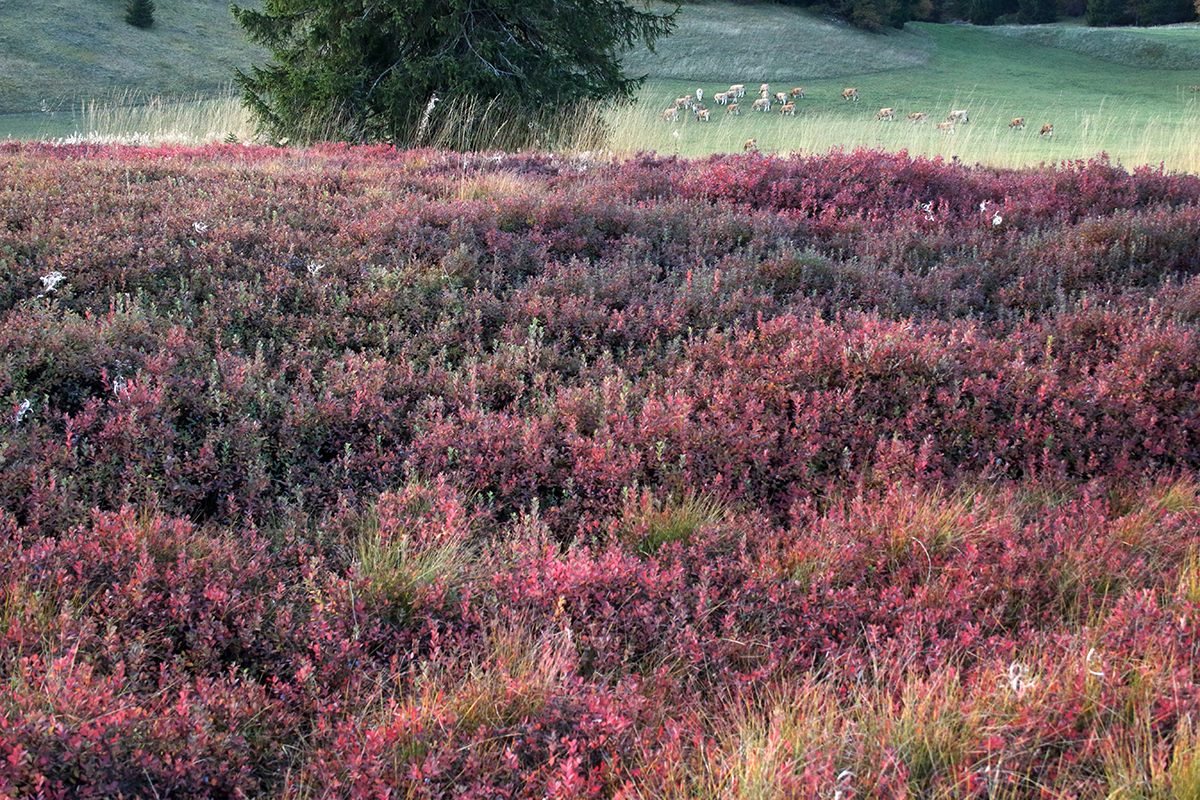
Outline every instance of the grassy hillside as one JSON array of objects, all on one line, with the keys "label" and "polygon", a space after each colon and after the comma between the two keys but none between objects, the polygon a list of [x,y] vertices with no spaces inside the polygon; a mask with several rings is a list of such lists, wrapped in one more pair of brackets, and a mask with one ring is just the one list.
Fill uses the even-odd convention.
[{"label": "grassy hillside", "polygon": [[[824,152],[834,148],[876,147],[992,164],[1019,165],[1091,157],[1102,151],[1123,164],[1162,163],[1173,169],[1199,171],[1200,94],[1189,89],[1200,82],[1200,26],[1183,25],[1157,29],[1088,29],[1075,22],[1033,27],[912,24],[884,35],[869,34],[800,9],[715,3],[684,6],[677,31],[655,49],[631,52],[624,63],[628,72],[650,76],[635,108],[613,111],[610,149],[622,154],[648,150],[692,156],[737,151],[752,137],[763,152]],[[89,0],[76,4],[55,0],[38,6],[0,5],[0,112],[26,111],[25,116],[0,116],[0,134],[26,138],[70,136],[75,130],[124,137],[155,125],[153,118],[78,114],[81,101],[109,99],[132,89],[166,97],[210,95],[227,86],[234,67],[265,59],[266,55],[246,42],[223,0],[187,4],[173,0],[160,1],[156,28],[143,32],[124,24],[119,0]],[[759,114],[728,117],[710,102],[714,122],[704,125],[685,117],[679,125],[663,122],[658,115],[674,98],[702,87],[711,95],[734,82],[807,90],[795,118]],[[972,122],[949,135],[939,135],[932,124],[913,126],[902,121],[909,112],[924,111],[933,122],[960,108],[969,110]],[[197,125],[201,135],[237,130],[237,121]],[[890,124],[874,121],[883,106],[895,107],[899,120]],[[856,104],[841,101],[841,89],[858,86],[862,100]],[[1010,132],[1008,121],[1025,116],[1030,127]],[[1036,133],[1047,122],[1055,125],[1052,139]],[[175,131],[180,122],[158,122],[157,130]]]},{"label": "grassy hillside", "polygon": [[[675,33],[658,43],[653,53],[643,48],[625,57],[626,72],[633,75],[647,74],[658,81],[729,81],[735,76],[760,76],[832,78],[850,74],[918,67],[927,63],[936,49],[935,41],[922,31],[912,28],[883,35],[871,34],[813,14],[804,9],[776,6],[746,6],[724,3],[683,6]],[[659,3],[657,10],[669,10]]]},{"label": "grassy hillside", "polygon": [[145,31],[124,22],[125,0],[45,0],[35,3],[0,3],[0,113],[11,114],[45,111],[64,114],[81,101],[102,99],[132,90],[171,98],[213,93],[230,83],[233,70],[265,57],[264,51],[247,41],[231,16],[228,0],[156,0],[155,26]]}]

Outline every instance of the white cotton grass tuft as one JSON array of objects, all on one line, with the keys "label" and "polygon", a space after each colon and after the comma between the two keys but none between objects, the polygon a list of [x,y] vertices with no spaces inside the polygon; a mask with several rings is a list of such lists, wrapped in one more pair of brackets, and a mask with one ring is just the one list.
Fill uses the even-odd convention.
[{"label": "white cotton grass tuft", "polygon": [[43,294],[47,294],[54,291],[59,284],[66,280],[66,276],[62,273],[58,271],[54,271],[39,277],[43,285]]},{"label": "white cotton grass tuft", "polygon": [[32,408],[32,402],[28,399],[26,399],[17,406],[14,412],[14,426],[19,425]]}]

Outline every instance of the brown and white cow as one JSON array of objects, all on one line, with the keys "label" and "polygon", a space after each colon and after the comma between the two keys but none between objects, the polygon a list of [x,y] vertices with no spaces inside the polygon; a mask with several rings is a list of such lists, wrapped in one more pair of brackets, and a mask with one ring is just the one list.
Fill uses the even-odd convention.
[{"label": "brown and white cow", "polygon": [[779,112],[781,116],[784,115],[796,116],[796,107],[794,102],[789,102],[782,105]]},{"label": "brown and white cow", "polygon": [[881,120],[894,121],[894,107],[886,107],[879,110],[877,114],[877,121],[883,121]]},{"label": "brown and white cow", "polygon": [[850,101],[851,100],[855,101],[859,100],[858,88],[845,88],[842,94],[844,100]]},{"label": "brown and white cow", "polygon": [[1024,129],[1026,126],[1025,119],[1022,117],[1018,117],[1012,119],[1009,124],[1009,129]]},{"label": "brown and white cow", "polygon": [[927,121],[927,114],[924,112],[914,112],[907,115],[907,119],[912,123],[923,123]]},{"label": "brown and white cow", "polygon": [[788,102],[788,97],[787,93],[783,92],[774,92],[774,98],[778,103],[782,104]]},{"label": "brown and white cow", "polygon": [[1039,135],[1053,136],[1054,125],[1052,124],[1046,124],[1042,126]]},{"label": "brown and white cow", "polygon": [[796,87],[791,89],[788,93],[789,96],[793,98],[804,98],[804,91],[803,87]]},{"label": "brown and white cow", "polygon": [[765,97],[757,100],[753,101],[752,110],[757,111],[769,112],[770,110],[771,101]]},{"label": "brown and white cow", "polygon": [[736,116],[740,115],[740,105],[737,103],[731,103],[733,104],[728,104],[726,112],[727,115],[731,114]]},{"label": "brown and white cow", "polygon": [[946,117],[946,122],[957,123],[969,123],[968,112],[965,110],[952,110]]},{"label": "brown and white cow", "polygon": [[713,97],[715,103],[721,105],[727,105],[729,100],[729,92],[721,92],[719,93],[715,93]]},{"label": "brown and white cow", "polygon": [[745,86],[742,84],[734,84],[729,87],[728,93],[731,98],[739,98],[745,96]]},{"label": "brown and white cow", "polygon": [[678,107],[674,106],[666,109],[662,112],[662,119],[669,121],[678,121],[679,115]]},{"label": "brown and white cow", "polygon": [[943,134],[955,134],[955,123],[951,121],[941,122],[936,124],[936,129]]},{"label": "brown and white cow", "polygon": [[758,139],[752,138],[747,140],[746,140],[743,146],[743,150],[746,151],[756,150],[757,148],[756,144]]},{"label": "brown and white cow", "polygon": [[710,111],[706,108],[698,106],[693,110],[697,121],[704,122],[710,121]]},{"label": "brown and white cow", "polygon": [[764,83],[760,85],[760,94],[765,96],[770,92],[770,88],[768,83]]}]

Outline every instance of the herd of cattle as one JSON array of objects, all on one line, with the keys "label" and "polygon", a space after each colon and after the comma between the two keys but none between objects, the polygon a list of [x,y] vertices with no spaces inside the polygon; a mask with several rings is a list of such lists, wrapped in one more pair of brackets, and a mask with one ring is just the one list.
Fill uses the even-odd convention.
[{"label": "herd of cattle", "polygon": [[[764,82],[759,89],[759,98],[753,100],[750,107],[752,111],[770,113],[773,104],[778,106],[778,113],[784,116],[796,116],[796,101],[804,97],[804,87],[796,87],[787,92],[779,91],[772,93],[770,85]],[[691,112],[698,122],[711,122],[711,110],[703,104],[704,88],[697,88],[694,95],[689,94],[678,98],[661,113],[662,119],[669,121],[678,121],[681,113]],[[735,116],[740,115],[746,89],[744,84],[734,84],[726,91],[712,94],[712,102],[725,108],[725,114]],[[969,118],[967,110],[952,110],[942,122],[936,123],[935,128],[943,134],[955,134],[956,126],[968,123]],[[885,107],[878,110],[876,121],[895,121],[896,107]],[[912,112],[905,118],[911,123],[916,124],[928,122],[927,112]],[[847,101],[859,101],[859,90],[855,86],[843,89],[842,98]],[[1018,117],[1011,120],[1009,128],[1015,130],[1027,128],[1024,117]],[[1038,134],[1042,136],[1053,136],[1054,124],[1044,124]],[[756,140],[751,139],[746,142],[746,149],[753,148]]]}]

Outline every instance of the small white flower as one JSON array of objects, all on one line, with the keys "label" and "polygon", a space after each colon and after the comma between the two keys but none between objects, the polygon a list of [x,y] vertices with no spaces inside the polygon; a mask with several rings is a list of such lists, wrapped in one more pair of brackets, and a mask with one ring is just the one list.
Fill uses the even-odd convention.
[{"label": "small white flower", "polygon": [[837,784],[832,800],[841,800],[850,795],[851,786],[850,785],[851,780],[857,776],[853,771],[846,769],[841,772],[836,778]]},{"label": "small white flower", "polygon": [[14,416],[14,425],[19,425],[25,416],[31,409],[32,405],[30,400],[27,399],[17,406]]},{"label": "small white flower", "polygon": [[1036,685],[1037,681],[1031,675],[1028,667],[1014,660],[1009,666],[1006,674],[1001,677],[1001,681],[1007,684],[1010,689],[1019,697]]},{"label": "small white flower", "polygon": [[979,208],[982,213],[986,213],[987,209],[988,201],[984,199],[980,204]]},{"label": "small white flower", "polygon": [[54,291],[58,284],[66,280],[66,276],[60,272],[55,271],[40,277],[43,284],[43,293],[48,293]]},{"label": "small white flower", "polygon": [[310,260],[307,265],[307,270],[309,275],[315,277],[325,266],[324,264],[313,261]]},{"label": "small white flower", "polygon": [[678,130],[675,130],[672,135],[677,138],[681,135],[680,134]]},{"label": "small white flower", "polygon": [[208,230],[208,225],[202,222],[195,222],[193,225],[194,230],[198,233],[203,233]]},{"label": "small white flower", "polygon": [[1003,218],[998,212],[992,217],[992,222],[993,226],[998,226],[1003,223]]}]

